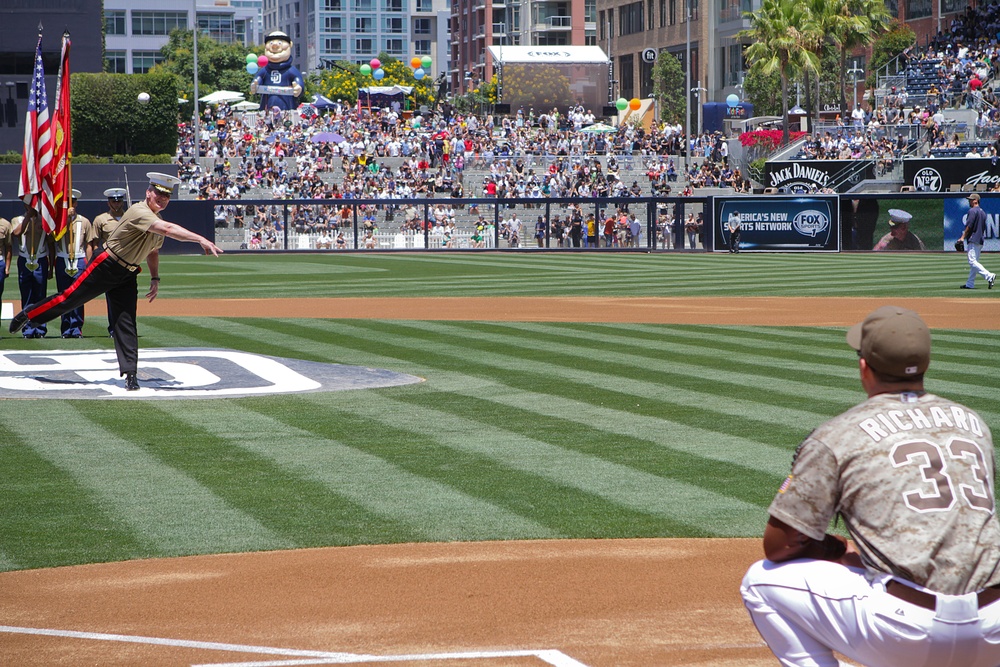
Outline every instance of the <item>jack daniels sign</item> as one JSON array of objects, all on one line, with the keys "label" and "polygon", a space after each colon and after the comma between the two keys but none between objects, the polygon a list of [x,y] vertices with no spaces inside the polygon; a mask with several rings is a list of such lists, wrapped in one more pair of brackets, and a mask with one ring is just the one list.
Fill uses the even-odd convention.
[{"label": "jack daniels sign", "polygon": [[[874,178],[874,162],[870,162],[864,168],[856,169],[858,161],[846,160],[805,160],[801,161],[769,161],[765,164],[764,187],[775,187],[780,193],[797,194],[806,194],[819,191],[829,187],[839,192],[846,192],[863,180]],[[840,177],[850,173],[848,178]]]},{"label": "jack daniels sign", "polygon": [[993,158],[960,158],[949,158],[906,159],[903,165],[903,178],[904,184],[913,186],[914,190],[928,192],[950,192],[953,185],[967,191],[976,189],[978,185],[986,185],[989,189],[1000,182],[1000,161]]}]

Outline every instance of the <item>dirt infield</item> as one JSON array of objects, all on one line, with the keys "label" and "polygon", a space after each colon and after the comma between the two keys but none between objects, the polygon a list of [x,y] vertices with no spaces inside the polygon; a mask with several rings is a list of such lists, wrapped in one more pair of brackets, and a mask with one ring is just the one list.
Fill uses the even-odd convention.
[{"label": "dirt infield", "polygon": [[[0,665],[374,664],[431,667],[602,667],[759,666],[775,664],[742,608],[738,593],[739,579],[761,552],[759,539],[581,540],[368,546],[138,561],[0,574]],[[433,299],[312,299],[272,301],[161,300],[141,305],[140,315],[621,322],[766,325],[847,326],[886,301],[873,299],[437,298]],[[935,328],[996,329],[1000,324],[1000,305],[994,299],[892,299],[893,303],[914,308]]]}]

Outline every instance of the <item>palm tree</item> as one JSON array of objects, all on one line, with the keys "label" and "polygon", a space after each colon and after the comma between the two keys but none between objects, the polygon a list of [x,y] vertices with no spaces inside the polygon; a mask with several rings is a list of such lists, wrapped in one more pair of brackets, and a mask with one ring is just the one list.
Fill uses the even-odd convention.
[{"label": "palm tree", "polygon": [[832,3],[836,8],[836,17],[826,27],[826,32],[839,50],[840,74],[840,102],[842,111],[847,109],[847,62],[849,54],[859,48],[867,48],[876,40],[879,34],[887,31],[891,18],[883,0],[836,0]]},{"label": "palm tree", "polygon": [[751,42],[745,55],[751,69],[765,76],[778,71],[781,83],[783,127],[782,142],[786,145],[789,139],[788,114],[788,83],[805,70],[818,73],[818,57],[809,47],[817,41],[815,22],[807,4],[797,0],[763,0],[759,10],[748,15],[752,27],[739,33],[739,37]]}]

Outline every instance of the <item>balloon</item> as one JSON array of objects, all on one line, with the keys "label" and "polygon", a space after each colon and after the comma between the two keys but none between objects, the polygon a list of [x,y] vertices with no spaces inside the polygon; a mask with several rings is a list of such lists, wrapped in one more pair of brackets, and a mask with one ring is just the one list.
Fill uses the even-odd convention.
[{"label": "balloon", "polygon": [[637,98],[632,98],[629,102],[629,108],[634,111],[638,110],[641,106],[641,101]]},{"label": "balloon", "polygon": [[726,99],[727,106],[731,108],[738,106],[739,102],[739,97],[735,94],[729,94]]},{"label": "balloon", "polygon": [[432,66],[432,58],[429,56],[423,56],[421,59],[421,64],[423,68],[428,69]]},{"label": "balloon", "polygon": [[362,64],[360,67],[360,72],[363,76],[367,76],[372,73],[372,69],[370,65],[366,64]]},{"label": "balloon", "polygon": [[413,75],[416,80],[420,80],[424,78],[426,74],[425,70],[421,68],[419,68],[414,71]]},{"label": "balloon", "polygon": [[420,58],[415,56],[411,59],[410,64],[411,68],[416,69],[420,68],[421,66],[421,60]]},{"label": "balloon", "polygon": [[373,70],[377,70],[381,67],[381,63],[379,59],[378,58],[374,58],[370,61],[370,65]]},{"label": "balloon", "polygon": [[629,101],[623,98],[619,98],[615,103],[615,105],[618,111],[624,111],[629,105]]},{"label": "balloon", "polygon": [[259,69],[258,65],[254,62],[248,62],[246,65],[246,70],[249,74],[253,75],[257,73]]},{"label": "balloon", "polygon": [[267,56],[263,55],[262,55],[257,58],[257,63],[258,67],[265,67],[268,63],[269,62]]},{"label": "balloon", "polygon": [[246,57],[246,62],[249,63],[256,63],[258,59],[258,55],[251,53],[249,53]]},{"label": "balloon", "polygon": [[385,74],[384,70],[380,68],[375,70],[372,74],[373,78],[376,80],[380,80],[384,78]]}]

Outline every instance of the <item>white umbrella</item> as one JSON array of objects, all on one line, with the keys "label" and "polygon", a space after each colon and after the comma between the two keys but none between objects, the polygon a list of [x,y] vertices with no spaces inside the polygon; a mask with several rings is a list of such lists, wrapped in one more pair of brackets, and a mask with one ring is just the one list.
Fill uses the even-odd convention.
[{"label": "white umbrella", "polygon": [[260,106],[259,103],[245,100],[231,106],[233,109],[239,111],[245,111],[258,110]]},{"label": "white umbrella", "polygon": [[243,93],[223,90],[220,90],[199,98],[199,102],[210,104],[216,104],[224,102],[229,102],[242,101],[245,97]]},{"label": "white umbrella", "polygon": [[590,125],[581,129],[581,132],[590,133],[610,133],[617,132],[618,128],[599,122]]}]

